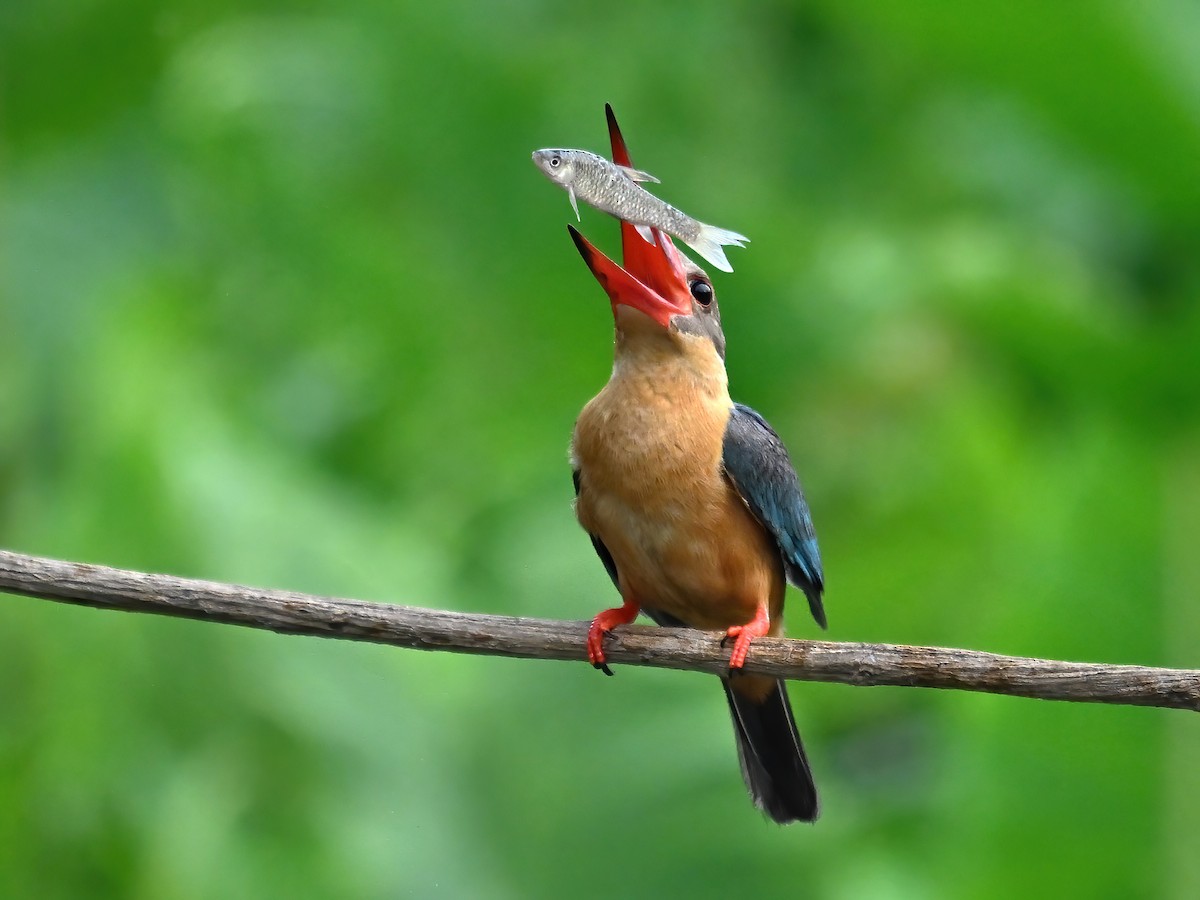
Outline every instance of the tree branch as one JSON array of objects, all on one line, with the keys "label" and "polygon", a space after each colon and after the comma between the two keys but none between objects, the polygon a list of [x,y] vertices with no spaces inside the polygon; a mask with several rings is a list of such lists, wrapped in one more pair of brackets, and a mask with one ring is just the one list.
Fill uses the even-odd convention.
[{"label": "tree branch", "polygon": [[[587,623],[461,613],[267,590],[41,558],[0,550],[0,591],[104,609],[178,616],[279,632],[379,643],[411,648],[538,659],[584,660]],[[1016,657],[960,649],[761,638],[754,640],[745,671],[790,679],[868,686],[885,685],[968,690],[1035,698],[1200,710],[1200,671],[1121,665],[1088,664]],[[716,633],[684,629],[626,626],[607,638],[606,650],[610,663],[725,673],[729,656]]]}]

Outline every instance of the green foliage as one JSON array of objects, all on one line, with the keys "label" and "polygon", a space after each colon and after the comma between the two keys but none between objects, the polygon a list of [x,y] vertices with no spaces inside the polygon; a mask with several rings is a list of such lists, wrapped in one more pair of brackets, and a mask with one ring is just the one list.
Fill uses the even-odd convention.
[{"label": "green foliage", "polygon": [[[602,103],[614,103],[637,162],[663,179],[660,195],[703,219],[753,237],[719,281],[734,396],[759,408],[787,439],[812,502],[826,562],[831,639],[937,643],[1064,658],[1200,666],[1196,537],[1200,532],[1200,60],[1195,7],[1177,3],[700,3],[655,5],[319,3],[296,9],[138,0],[122,4],[9,4],[0,14],[4,125],[0,193],[0,545],[23,551],[237,582],[458,609],[585,619],[615,599],[585,537],[573,524],[564,447],[576,412],[608,376],[611,324],[607,304],[565,235],[569,205],[529,164],[531,149],[556,144],[606,151]],[[420,654],[6,599],[0,600],[0,895],[13,897],[800,896],[840,898],[1200,896],[1197,723],[1182,713],[1069,706],[981,696],[795,684],[791,692],[825,800],[816,827],[780,830],[760,820],[743,793],[718,687],[692,674],[625,670],[605,680],[583,666]],[[582,230],[610,251],[617,243],[613,220],[586,211]],[[802,602],[791,603],[791,634],[813,636]]]}]

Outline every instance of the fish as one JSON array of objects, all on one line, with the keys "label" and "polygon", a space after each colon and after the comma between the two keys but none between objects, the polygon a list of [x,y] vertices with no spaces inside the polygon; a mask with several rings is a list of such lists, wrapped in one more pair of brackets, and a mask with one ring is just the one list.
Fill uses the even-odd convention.
[{"label": "fish", "polygon": [[632,224],[649,244],[654,245],[653,228],[680,239],[713,266],[724,272],[733,272],[723,249],[724,245],[743,247],[750,239],[738,233],[702,223],[645,190],[639,183],[660,183],[658,178],[644,171],[616,164],[597,154],[585,150],[548,148],[532,152],[532,160],[548,179],[567,190],[573,210],[579,220],[578,198],[600,210]]}]

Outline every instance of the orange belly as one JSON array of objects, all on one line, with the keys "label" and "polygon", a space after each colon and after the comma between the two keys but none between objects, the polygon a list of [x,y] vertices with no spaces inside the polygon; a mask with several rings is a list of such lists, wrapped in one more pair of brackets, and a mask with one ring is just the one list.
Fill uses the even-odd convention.
[{"label": "orange belly", "polygon": [[634,378],[614,379],[580,414],[571,449],[581,477],[576,513],[583,528],[603,541],[615,561],[622,594],[699,629],[722,629],[750,621],[760,604],[767,602],[774,634],[781,633],[785,577],[778,549],[724,476],[721,467],[723,437],[731,405],[724,387],[710,395],[698,390],[690,380],[671,385],[659,371],[652,383]]}]

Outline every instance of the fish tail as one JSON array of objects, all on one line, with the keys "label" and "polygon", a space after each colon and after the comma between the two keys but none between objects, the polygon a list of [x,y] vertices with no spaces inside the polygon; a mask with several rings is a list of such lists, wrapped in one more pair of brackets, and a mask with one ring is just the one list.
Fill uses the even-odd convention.
[{"label": "fish tail", "polygon": [[736,232],[701,223],[696,237],[685,242],[711,265],[724,272],[733,272],[732,267],[729,263],[723,249],[725,245],[741,247],[750,240]]}]

